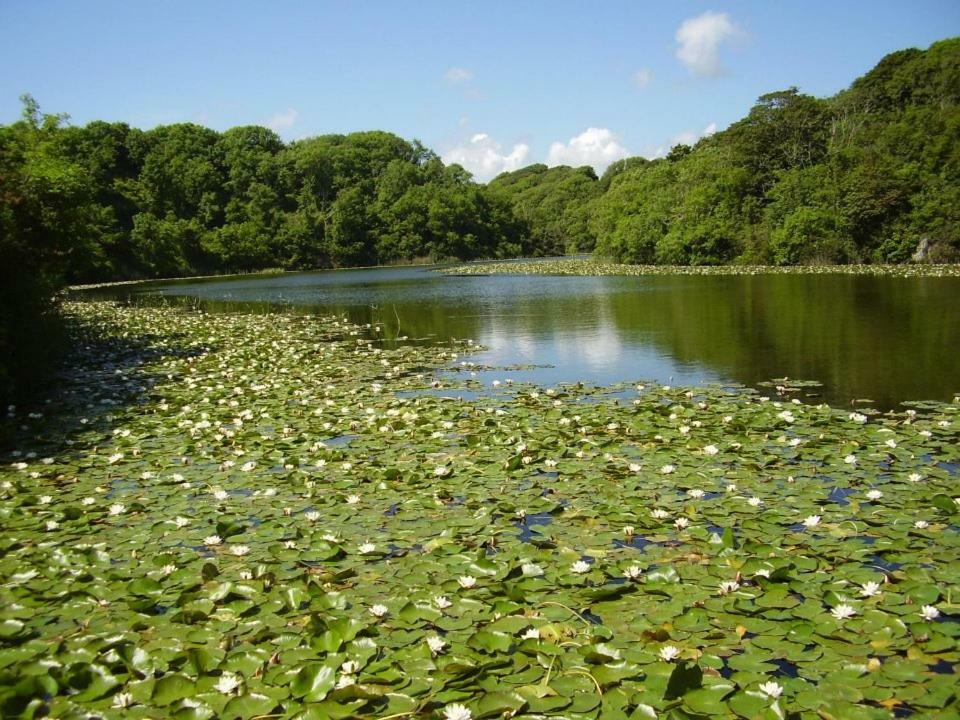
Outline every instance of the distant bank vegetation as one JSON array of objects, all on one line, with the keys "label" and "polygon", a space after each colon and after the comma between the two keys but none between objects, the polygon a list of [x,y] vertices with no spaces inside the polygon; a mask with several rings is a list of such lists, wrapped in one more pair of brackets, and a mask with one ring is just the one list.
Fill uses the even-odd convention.
[{"label": "distant bank vegetation", "polygon": [[678,145],[663,159],[631,158],[617,162],[598,178],[592,169],[533,165],[478,185],[460,165],[446,165],[420,142],[377,131],[315,137],[286,143],[265,127],[247,126],[219,132],[193,124],[164,125],[145,132],[122,123],[94,122],[80,128],[66,124],[66,116],[43,114],[34,99],[25,95],[23,119],[0,128],[0,401],[9,395],[15,379],[42,365],[47,340],[56,337],[56,319],[49,298],[64,283],[253,271],[269,268],[302,269],[395,263],[417,258],[466,259],[590,252],[619,262],[680,265],[943,262],[960,260],[960,38],[893,53],[839,95],[821,100],[790,89],[764,95],[743,120],[691,147]]}]

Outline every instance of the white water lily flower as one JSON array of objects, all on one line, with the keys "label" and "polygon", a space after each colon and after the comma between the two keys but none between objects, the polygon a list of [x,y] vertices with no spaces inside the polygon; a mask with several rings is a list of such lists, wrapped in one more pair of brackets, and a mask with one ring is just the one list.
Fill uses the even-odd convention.
[{"label": "white water lily flower", "polygon": [[376,618],[383,618],[389,613],[389,609],[385,605],[379,604],[375,604],[369,608],[369,612]]},{"label": "white water lily flower", "polygon": [[917,529],[925,529],[929,527],[929,522],[923,519],[915,521],[914,526]]},{"label": "white water lily flower", "polygon": [[240,579],[245,580],[251,580],[253,577],[253,572],[249,570],[240,570],[239,575]]},{"label": "white water lily flower", "polygon": [[734,580],[729,581],[722,581],[719,586],[719,595],[725,595],[731,592],[735,592],[736,590],[740,589],[740,584]]},{"label": "white water lily flower", "polygon": [[190,524],[191,521],[187,518],[180,516],[176,516],[172,522],[179,528],[182,528]]},{"label": "white water lily flower", "polygon": [[839,604],[831,610],[831,615],[838,620],[843,620],[856,615],[856,610],[851,606],[847,604]]},{"label": "white water lily flower", "polygon": [[123,513],[126,509],[125,505],[121,503],[114,503],[109,506],[108,510],[110,515],[119,515]]},{"label": "white water lily flower", "polygon": [[671,464],[664,464],[660,469],[661,474],[672,474],[675,470],[675,466]]},{"label": "white water lily flower", "polygon": [[876,489],[872,489],[865,494],[867,498],[872,501],[878,500],[884,495],[881,491]]},{"label": "white water lily flower", "polygon": [[529,639],[540,640],[540,631],[536,628],[528,628],[520,634],[521,639]]},{"label": "white water lily flower", "polygon": [[719,449],[714,445],[711,444],[704,447],[703,450],[706,454],[711,455],[715,455],[719,453]]},{"label": "white water lily flower", "polygon": [[861,586],[860,595],[866,597],[873,597],[881,594],[881,587],[880,583],[873,581],[868,581]]},{"label": "white water lily flower", "polygon": [[231,694],[239,685],[239,679],[235,674],[227,672],[221,675],[215,687],[220,692],[223,694]]},{"label": "white water lily flower", "polygon": [[583,574],[589,572],[591,567],[590,563],[586,562],[582,560],[578,560],[572,564],[570,569],[572,573],[579,574]]},{"label": "white water lily flower", "polygon": [[674,522],[676,529],[680,530],[685,529],[689,526],[690,522],[689,518],[683,517],[678,517]]},{"label": "white water lily flower", "polygon": [[450,474],[451,470],[448,466],[443,465],[439,465],[434,468],[433,472],[434,476],[439,477],[444,477]]},{"label": "white water lily flower", "polygon": [[358,546],[358,550],[360,554],[368,554],[373,552],[376,550],[376,546],[374,543],[366,542]]},{"label": "white water lily flower", "polygon": [[340,668],[340,671],[345,674],[350,675],[356,674],[360,668],[358,661],[348,660],[343,662]]},{"label": "white water lily flower", "polygon": [[635,530],[634,526],[624,526],[623,531],[624,535],[627,537],[631,537],[635,534]]},{"label": "white water lily flower", "polygon": [[96,500],[92,497],[86,497],[82,499],[81,504],[85,506],[89,506],[95,504]]},{"label": "white water lily flower", "polygon": [[651,510],[651,515],[654,519],[663,520],[668,519],[670,516],[668,512],[662,509],[657,509]]},{"label": "white water lily flower", "polygon": [[641,471],[642,467],[639,463],[630,463],[628,467],[628,469],[632,472],[637,473]]},{"label": "white water lily flower", "polygon": [[465,705],[457,703],[453,703],[444,707],[443,714],[444,720],[472,720],[472,713]]},{"label": "white water lily flower", "polygon": [[908,475],[908,480],[911,482],[916,483],[920,482],[925,478],[919,473],[914,472]]},{"label": "white water lily flower", "polygon": [[624,577],[631,581],[636,581],[641,577],[643,572],[642,568],[636,565],[628,566],[624,571]]},{"label": "white water lily flower", "polygon": [[134,700],[132,694],[127,692],[120,692],[113,697],[112,706],[114,708],[124,709],[130,707],[134,704]]},{"label": "white water lily flower", "polygon": [[56,530],[59,526],[59,522],[52,520],[50,520],[45,522],[45,530],[50,531]]},{"label": "white water lily flower", "polygon": [[116,453],[111,455],[108,459],[108,464],[111,465],[115,464],[121,460],[122,460],[124,456],[123,453]]},{"label": "white water lily flower", "polygon": [[426,639],[427,644],[432,654],[437,655],[443,652],[444,648],[446,647],[446,643],[439,636],[428,636]]},{"label": "white water lily flower", "polygon": [[753,496],[748,499],[749,504],[754,507],[758,507],[764,503],[758,496]]},{"label": "white water lily flower", "polygon": [[802,524],[808,528],[812,528],[816,526],[820,523],[821,519],[821,515],[811,515],[803,519]]},{"label": "white water lily flower", "polygon": [[522,574],[527,577],[538,577],[544,575],[544,571],[542,567],[534,563],[525,563],[521,566]]},{"label": "white water lily flower", "polygon": [[849,454],[844,457],[844,463],[851,465],[857,464],[858,460],[854,454]]},{"label": "white water lily flower", "polygon": [[675,646],[667,645],[660,648],[659,653],[660,659],[666,662],[670,662],[676,659],[681,654],[681,650]]},{"label": "white water lily flower", "polygon": [[771,698],[775,700],[780,697],[783,691],[783,687],[774,681],[769,681],[759,685],[759,690]]},{"label": "white water lily flower", "polygon": [[470,589],[476,585],[476,577],[468,575],[458,577],[458,583],[462,589]]},{"label": "white water lily flower", "polygon": [[360,502],[361,498],[360,496],[355,494],[350,494],[346,499],[346,504],[356,504]]},{"label": "white water lily flower", "polygon": [[51,503],[53,499],[52,496],[47,495],[39,496],[39,500],[40,504],[47,504]]},{"label": "white water lily flower", "polygon": [[222,539],[219,535],[211,535],[204,538],[204,544],[208,546],[214,546],[222,544]]},{"label": "white water lily flower", "polygon": [[698,488],[693,488],[687,491],[689,496],[695,499],[699,499],[703,498],[704,494],[705,494],[703,490]]},{"label": "white water lily flower", "polygon": [[852,421],[858,423],[866,423],[868,419],[866,415],[859,413],[855,412],[851,412],[848,417]]},{"label": "white water lily flower", "polygon": [[317,521],[320,517],[320,512],[312,510],[305,512],[304,516],[309,522],[313,522]]},{"label": "white water lily flower", "polygon": [[893,449],[897,447],[897,441],[891,438],[885,441],[885,445]]},{"label": "white water lily flower", "polygon": [[230,548],[230,552],[234,555],[240,557],[248,554],[250,550],[248,546],[240,544],[236,545],[232,545]]},{"label": "white water lily flower", "polygon": [[227,492],[221,489],[216,489],[213,493],[214,498],[220,501],[228,499],[229,495]]},{"label": "white water lily flower", "polygon": [[921,610],[920,614],[923,619],[928,621],[932,621],[936,619],[940,616],[940,612],[935,606],[929,605],[924,605]]},{"label": "white water lily flower", "polygon": [[452,606],[452,602],[445,596],[435,596],[434,602],[438,608],[442,610],[448,608]]}]

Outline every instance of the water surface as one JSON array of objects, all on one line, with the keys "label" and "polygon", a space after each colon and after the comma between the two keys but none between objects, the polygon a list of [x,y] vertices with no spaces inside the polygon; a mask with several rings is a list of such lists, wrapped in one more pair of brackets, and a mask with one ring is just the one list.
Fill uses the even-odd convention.
[{"label": "water surface", "polygon": [[112,296],[165,296],[195,302],[212,311],[256,310],[341,314],[356,322],[380,324],[385,342],[435,342],[453,338],[471,338],[489,348],[470,360],[491,365],[536,365],[523,370],[479,372],[482,381],[511,378],[551,384],[581,380],[601,384],[647,380],[676,384],[733,383],[751,386],[775,378],[786,377],[820,381],[819,399],[845,407],[855,400],[871,399],[878,408],[890,408],[905,400],[950,400],[960,389],[960,278],[907,278],[846,275],[655,276],[643,277],[447,276],[421,267],[338,271],[142,284],[111,289]]}]

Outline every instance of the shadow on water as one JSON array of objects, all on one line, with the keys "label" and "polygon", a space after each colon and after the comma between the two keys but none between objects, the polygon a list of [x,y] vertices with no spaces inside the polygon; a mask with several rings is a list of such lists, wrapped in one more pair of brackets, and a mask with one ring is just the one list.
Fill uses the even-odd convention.
[{"label": "shadow on water", "polygon": [[19,409],[15,417],[2,420],[3,427],[0,431],[0,452],[16,451],[17,445],[26,442],[39,453],[47,449],[61,454],[82,435],[87,439],[80,446],[87,448],[100,442],[97,438],[106,438],[114,425],[108,420],[129,411],[148,400],[157,376],[144,368],[164,358],[185,358],[199,355],[213,348],[181,345],[178,337],[144,334],[137,336],[103,336],[101,329],[90,325],[80,317],[72,316],[66,320],[69,348],[47,390],[31,407]]}]

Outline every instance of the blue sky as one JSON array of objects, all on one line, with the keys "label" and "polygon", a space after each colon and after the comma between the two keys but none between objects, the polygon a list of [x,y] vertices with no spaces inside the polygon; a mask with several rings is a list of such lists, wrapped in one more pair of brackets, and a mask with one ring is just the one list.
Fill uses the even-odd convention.
[{"label": "blue sky", "polygon": [[101,118],[147,128],[172,122],[196,122],[218,129],[244,124],[269,124],[287,140],[324,133],[382,129],[422,141],[450,161],[459,161],[483,180],[500,171],[538,162],[604,165],[625,154],[655,156],[679,140],[689,140],[742,118],[760,94],[793,85],[819,96],[836,93],[890,51],[960,35],[960,3],[956,0],[838,0],[703,2],[698,0],[651,2],[610,0],[600,3],[530,0],[515,2],[410,1],[298,2],[95,0],[0,0],[0,124],[19,117],[21,93],[31,92],[46,112],[68,112],[76,125]]}]

